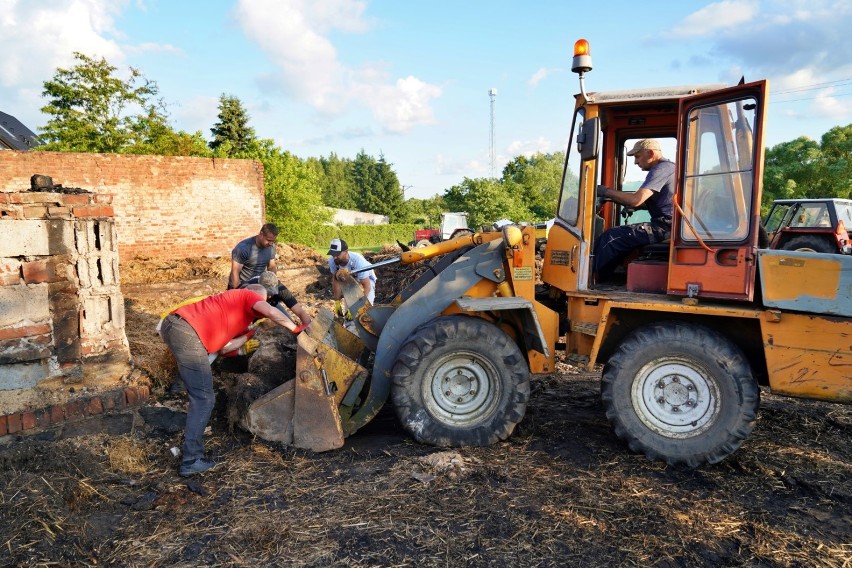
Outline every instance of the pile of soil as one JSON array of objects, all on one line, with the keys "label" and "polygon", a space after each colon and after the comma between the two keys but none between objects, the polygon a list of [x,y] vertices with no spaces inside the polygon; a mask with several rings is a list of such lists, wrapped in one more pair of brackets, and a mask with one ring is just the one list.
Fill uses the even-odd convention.
[{"label": "pile of soil", "polygon": [[[267,389],[268,368],[238,369],[217,364],[216,380],[220,395],[206,444],[221,465],[207,474],[187,480],[176,476],[178,460],[168,449],[180,446],[185,399],[165,394],[174,373],[163,360],[165,349],[153,329],[160,312],[188,297],[224,290],[228,264],[200,258],[166,265],[139,259],[121,267],[133,364],[150,378],[155,401],[140,413],[146,418],[130,435],[99,434],[48,441],[37,434],[0,448],[0,537],[3,565],[116,566],[274,565],[323,566],[766,566],[849,566],[852,562],[852,407],[783,398],[764,393],[755,432],[736,453],[719,464],[694,470],[669,467],[632,453],[614,435],[599,398],[599,376],[560,361],[554,374],[534,378],[527,414],[508,441],[488,447],[449,451],[415,443],[399,426],[388,404],[370,424],[347,439],[343,449],[319,454],[254,439],[234,425],[225,400],[241,384]],[[326,257],[292,246],[286,255],[279,244],[279,275],[309,310],[332,306]],[[420,267],[393,267],[379,270],[379,297],[395,294]],[[186,278],[161,279],[173,269]]]}]

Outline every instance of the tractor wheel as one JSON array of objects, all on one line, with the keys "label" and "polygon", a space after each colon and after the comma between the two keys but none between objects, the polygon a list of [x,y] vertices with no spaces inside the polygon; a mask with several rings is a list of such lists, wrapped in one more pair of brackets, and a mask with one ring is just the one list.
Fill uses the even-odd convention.
[{"label": "tractor wheel", "polygon": [[403,345],[392,371],[392,398],[399,420],[407,431],[419,442],[439,446],[485,446],[507,438],[524,416],[529,396],[529,370],[524,357],[517,345],[507,334],[492,324],[477,318],[457,315],[438,318],[416,329]]},{"label": "tractor wheel", "polygon": [[672,465],[682,464],[692,467],[719,462],[738,448],[753,428],[759,403],[759,390],[746,359],[738,347],[716,331],[703,326],[670,321],[653,324],[636,330],[628,336],[605,365],[602,383],[602,396],[607,415],[617,434],[633,451],[643,453],[651,460],[661,459]]},{"label": "tractor wheel", "polygon": [[428,239],[422,239],[418,241],[417,241],[415,245],[416,248],[422,248],[430,245],[433,243]]},{"label": "tractor wheel", "polygon": [[837,247],[832,245],[828,240],[817,236],[809,235],[803,235],[792,239],[780,247],[784,250],[806,252],[833,253],[838,253]]}]

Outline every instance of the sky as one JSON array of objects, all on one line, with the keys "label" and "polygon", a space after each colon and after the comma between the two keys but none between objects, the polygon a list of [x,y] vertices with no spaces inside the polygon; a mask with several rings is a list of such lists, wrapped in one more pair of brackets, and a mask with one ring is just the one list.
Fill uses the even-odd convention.
[{"label": "sky", "polygon": [[581,2],[560,0],[155,0],[0,0],[0,111],[13,115],[35,132],[47,122],[41,90],[58,68],[74,66],[73,52],[104,58],[126,79],[131,66],[158,84],[174,127],[210,138],[221,94],[239,97],[257,134],[299,157],[382,155],[398,175],[406,197],[425,198],[438,195],[465,179],[496,176],[513,157],[541,152],[565,152],[578,79],[570,69],[574,42],[582,37],[589,40],[594,69],[585,76],[587,92],[708,83],[770,80],[770,95],[766,137],[768,147],[803,136],[818,140],[829,128],[852,124],[852,3],[847,0],[754,0],[626,2]]}]

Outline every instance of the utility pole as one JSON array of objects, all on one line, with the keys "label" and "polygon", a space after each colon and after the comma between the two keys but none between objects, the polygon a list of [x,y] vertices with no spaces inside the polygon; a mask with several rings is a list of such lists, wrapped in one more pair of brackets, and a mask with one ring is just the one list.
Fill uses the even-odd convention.
[{"label": "utility pole", "polygon": [[490,99],[490,143],[489,147],[490,169],[491,179],[495,178],[495,164],[496,160],[495,141],[495,107],[497,91],[496,88],[492,88],[488,91]]}]

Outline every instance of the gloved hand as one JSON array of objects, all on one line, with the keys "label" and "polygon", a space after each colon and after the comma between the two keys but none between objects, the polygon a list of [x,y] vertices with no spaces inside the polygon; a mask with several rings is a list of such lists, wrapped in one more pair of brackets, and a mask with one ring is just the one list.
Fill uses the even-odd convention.
[{"label": "gloved hand", "polygon": [[267,318],[260,318],[252,323],[248,326],[248,330],[253,333],[263,322],[267,321]]},{"label": "gloved hand", "polygon": [[257,350],[261,342],[257,339],[248,339],[242,346],[235,350],[230,351],[222,354],[224,357],[228,357],[245,356],[250,354]]},{"label": "gloved hand", "polygon": [[349,274],[349,270],[345,268],[340,268],[335,272],[334,276],[337,280],[342,281],[346,279],[346,278]]},{"label": "gloved hand", "polygon": [[294,329],[292,332],[294,336],[297,335],[303,331],[308,325],[309,324],[302,324]]},{"label": "gloved hand", "polygon": [[347,310],[344,316],[346,321],[352,321],[353,318],[350,310],[347,309]]},{"label": "gloved hand", "polygon": [[606,193],[607,187],[602,185],[598,185],[596,188],[596,195],[597,197],[602,199],[606,198]]},{"label": "gloved hand", "polygon": [[334,314],[339,317],[343,317],[342,305],[340,300],[336,300],[334,306]]}]

